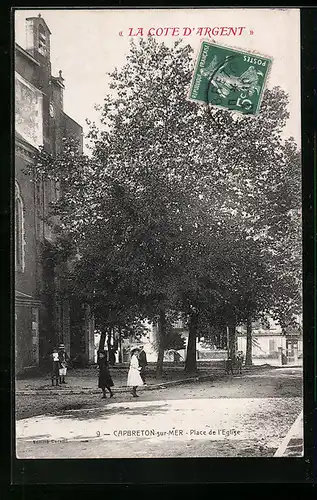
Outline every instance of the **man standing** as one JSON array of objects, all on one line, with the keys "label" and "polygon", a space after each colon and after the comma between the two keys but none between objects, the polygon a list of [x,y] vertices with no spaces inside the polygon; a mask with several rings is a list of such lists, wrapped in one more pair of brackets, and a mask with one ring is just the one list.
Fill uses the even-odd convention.
[{"label": "man standing", "polygon": [[147,364],[147,359],[146,354],[144,350],[144,346],[140,346],[140,349],[138,357],[139,364],[140,370],[140,375],[142,379],[144,385],[146,385],[145,376],[145,372]]},{"label": "man standing", "polygon": [[67,372],[67,368],[68,356],[65,349],[65,345],[60,343],[58,352],[59,356],[59,361],[60,365],[59,372],[60,384],[66,384],[65,377]]}]

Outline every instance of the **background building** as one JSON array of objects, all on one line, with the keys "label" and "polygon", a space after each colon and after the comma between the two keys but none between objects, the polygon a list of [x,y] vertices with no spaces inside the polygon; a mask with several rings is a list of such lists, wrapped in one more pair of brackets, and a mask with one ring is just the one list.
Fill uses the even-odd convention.
[{"label": "background building", "polygon": [[[51,74],[50,49],[50,41],[51,33],[44,19],[40,16],[26,18],[26,44],[25,48],[16,44],[15,49],[15,270],[15,302],[16,366],[17,373],[39,365],[58,342],[64,342],[69,353],[71,346],[70,324],[71,314],[71,304],[61,280],[61,267],[57,267],[54,262],[54,236],[50,226],[45,223],[50,203],[58,198],[60,186],[56,182],[48,181],[38,182],[24,169],[34,166],[34,155],[40,146],[53,155],[58,153],[61,149],[63,138],[75,138],[82,150],[83,136],[82,127],[68,116],[63,110],[64,79],[60,70],[58,77]],[[82,337],[87,340],[87,316],[86,310],[81,308],[80,320],[83,327]]]},{"label": "background building", "polygon": [[[252,358],[254,364],[261,364],[265,362],[273,365],[290,364],[298,364],[302,362],[303,344],[302,330],[300,324],[300,318],[298,318],[299,324],[298,328],[293,327],[289,327],[283,332],[281,326],[270,317],[266,317],[266,322],[257,321],[252,323]],[[246,326],[241,326],[237,328],[237,348],[246,354]]]}]

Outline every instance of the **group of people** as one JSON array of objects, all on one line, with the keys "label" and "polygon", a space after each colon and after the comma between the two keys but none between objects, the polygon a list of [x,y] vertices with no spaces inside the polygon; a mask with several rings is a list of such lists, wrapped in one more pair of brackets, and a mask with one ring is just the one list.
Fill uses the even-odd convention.
[{"label": "group of people", "polygon": [[[127,386],[132,388],[132,397],[138,397],[137,390],[138,386],[146,385],[145,374],[147,363],[147,358],[143,347],[139,348],[134,347],[131,351],[131,358],[127,381]],[[99,371],[98,386],[102,391],[103,395],[102,398],[106,398],[107,391],[109,392],[110,398],[114,396],[112,389],[111,389],[114,385],[110,372],[107,357],[105,350],[99,350],[98,353],[97,360]]]},{"label": "group of people", "polygon": [[[132,397],[138,397],[137,388],[146,384],[145,374],[147,363],[147,358],[143,346],[139,347],[134,347],[131,351],[131,357],[127,381],[127,386],[132,388]],[[52,385],[66,384],[65,378],[67,373],[67,369],[69,357],[66,352],[64,343],[60,345],[52,351]],[[109,368],[109,364],[106,351],[101,349],[97,354],[97,362],[99,370],[98,385],[103,394],[102,398],[106,398],[107,390],[112,398],[114,394],[111,389],[114,385]],[[230,356],[226,362],[226,373],[233,375],[233,367],[236,366],[238,373],[242,374],[242,369],[244,358],[242,351],[238,351],[234,360]]]},{"label": "group of people", "polygon": [[65,379],[67,372],[68,361],[69,359],[65,349],[65,344],[59,344],[58,348],[54,348],[52,355],[52,373],[51,378],[52,382],[52,386],[54,386],[54,381],[57,386],[61,384],[67,384]]},{"label": "group of people", "polygon": [[236,356],[234,357],[229,356],[229,357],[226,362],[226,373],[234,375],[234,367],[236,367],[237,371],[238,374],[242,374],[242,370],[244,359],[243,351],[237,351]]}]

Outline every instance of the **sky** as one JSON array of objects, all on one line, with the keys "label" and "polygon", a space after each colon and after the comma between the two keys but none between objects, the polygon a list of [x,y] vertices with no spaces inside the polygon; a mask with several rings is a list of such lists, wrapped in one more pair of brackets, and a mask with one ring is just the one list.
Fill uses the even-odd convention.
[{"label": "sky", "polygon": [[158,28],[177,27],[181,30],[186,27],[195,28],[190,36],[171,36],[171,29],[166,36],[161,36],[157,39],[171,45],[176,39],[181,38],[191,45],[197,55],[203,36],[196,30],[200,27],[245,27],[241,36],[224,36],[216,35],[212,37],[217,43],[244,50],[253,51],[261,55],[273,58],[273,63],[267,81],[267,87],[281,86],[289,95],[290,102],[289,106],[290,118],[285,129],[285,135],[294,137],[299,145],[301,138],[300,100],[300,18],[299,9],[203,9],[125,10],[89,9],[83,10],[57,9],[15,10],[15,41],[25,49],[25,18],[41,14],[51,31],[51,54],[52,72],[56,77],[61,69],[65,80],[64,103],[64,111],[87,130],[85,119],[98,120],[99,113],[94,110],[94,104],[102,104],[105,96],[109,91],[106,73],[122,66],[129,51],[129,28],[133,29],[132,33],[137,33],[137,28],[143,28],[145,36],[150,28]]}]

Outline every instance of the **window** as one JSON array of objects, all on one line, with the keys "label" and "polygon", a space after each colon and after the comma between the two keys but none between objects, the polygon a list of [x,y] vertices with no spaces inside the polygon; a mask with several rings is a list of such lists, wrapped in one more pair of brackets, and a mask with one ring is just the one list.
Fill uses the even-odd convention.
[{"label": "window", "polygon": [[43,26],[40,25],[39,28],[39,49],[38,49],[41,54],[45,56],[47,52],[47,48],[46,45],[47,43],[45,30],[44,30]]},{"label": "window", "polygon": [[24,260],[24,247],[25,243],[24,238],[24,212],[23,201],[21,195],[19,186],[17,182],[15,184],[15,260],[16,270],[24,272],[25,263]]},{"label": "window", "polygon": [[276,344],[274,339],[269,339],[269,354],[274,354],[274,353],[276,349]]}]

